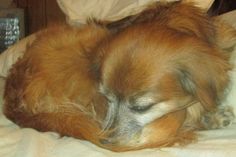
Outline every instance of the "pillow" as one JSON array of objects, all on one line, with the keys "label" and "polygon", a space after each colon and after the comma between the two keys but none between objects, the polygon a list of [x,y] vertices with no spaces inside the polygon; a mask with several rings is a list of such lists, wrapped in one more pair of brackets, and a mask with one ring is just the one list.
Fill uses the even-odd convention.
[{"label": "pillow", "polygon": [[[90,16],[99,20],[112,21],[118,20],[126,16],[138,13],[139,12],[147,5],[151,3],[160,0],[95,0],[91,1],[85,0],[57,0],[58,3],[63,12],[65,13],[67,17],[68,23],[75,25],[82,24],[86,23],[86,21]],[[189,2],[193,2],[198,6],[206,10],[208,10],[213,2],[215,0],[183,0]],[[178,1],[176,0],[165,0],[168,1]]]},{"label": "pillow", "polygon": [[12,46],[10,47],[0,55],[0,77],[6,77],[10,68],[11,68],[12,64],[14,64],[19,57],[24,53],[28,45],[30,45],[34,40],[36,38],[36,34],[33,34],[21,40]]}]

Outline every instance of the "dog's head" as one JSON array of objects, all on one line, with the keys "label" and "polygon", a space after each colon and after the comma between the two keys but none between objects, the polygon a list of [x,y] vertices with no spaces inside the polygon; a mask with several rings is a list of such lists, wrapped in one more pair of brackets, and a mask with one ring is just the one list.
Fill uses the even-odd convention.
[{"label": "dog's head", "polygon": [[[100,92],[105,95],[109,103],[109,107],[107,116],[104,122],[104,131],[110,130],[111,132],[106,140],[100,140],[103,144],[138,146],[148,144],[152,141],[161,144],[165,143],[168,138],[175,136],[185,119],[185,108],[195,102],[200,102],[206,110],[211,110],[217,105],[220,97],[228,81],[227,71],[229,70],[227,59],[219,49],[213,44],[212,30],[204,16],[202,20],[200,15],[192,21],[188,14],[197,11],[196,8],[192,9],[186,6],[184,14],[178,5],[177,9],[169,10],[167,18],[157,18],[129,26],[117,34],[101,47],[103,58],[100,71],[101,77]],[[171,12],[173,17],[179,18],[180,21],[171,21]],[[180,19],[177,14],[182,17]]]}]

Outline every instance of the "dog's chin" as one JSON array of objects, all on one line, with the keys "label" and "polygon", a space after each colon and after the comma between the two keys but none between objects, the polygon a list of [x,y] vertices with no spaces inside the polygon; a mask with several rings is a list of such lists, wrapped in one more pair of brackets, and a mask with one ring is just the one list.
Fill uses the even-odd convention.
[{"label": "dog's chin", "polygon": [[142,127],[130,130],[125,133],[122,134],[111,132],[110,136],[109,136],[105,139],[101,139],[99,145],[104,148],[109,149],[113,151],[123,151],[136,150],[146,148],[158,147],[172,145],[177,141],[181,141],[175,137],[181,130],[181,127],[185,120],[186,114],[186,113],[185,109],[171,113],[168,114],[162,117],[157,119],[150,123]]}]

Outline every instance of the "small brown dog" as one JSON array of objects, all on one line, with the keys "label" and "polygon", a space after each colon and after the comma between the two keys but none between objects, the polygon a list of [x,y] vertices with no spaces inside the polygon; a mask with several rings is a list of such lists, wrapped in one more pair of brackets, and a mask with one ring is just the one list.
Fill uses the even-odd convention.
[{"label": "small brown dog", "polygon": [[[88,140],[102,147],[116,151],[121,151],[170,145],[176,142],[184,142],[195,138],[193,131],[205,128],[219,128],[228,125],[233,118],[233,114],[230,110],[222,109],[229,116],[219,118],[221,123],[213,126],[217,122],[209,121],[217,112],[217,107],[222,99],[229,80],[227,72],[232,68],[228,61],[230,54],[221,49],[228,49],[232,44],[226,47],[221,46],[230,43],[235,43],[236,32],[231,28],[223,30],[219,22],[211,19],[200,10],[192,5],[181,2],[172,3],[156,3],[137,15],[131,16],[123,20],[104,25],[91,23],[79,28],[67,26],[59,26],[47,29],[39,34],[36,40],[12,68],[6,82],[4,112],[7,117],[23,127],[32,127],[41,131],[55,131],[61,134]],[[225,38],[220,39],[224,33]]]}]

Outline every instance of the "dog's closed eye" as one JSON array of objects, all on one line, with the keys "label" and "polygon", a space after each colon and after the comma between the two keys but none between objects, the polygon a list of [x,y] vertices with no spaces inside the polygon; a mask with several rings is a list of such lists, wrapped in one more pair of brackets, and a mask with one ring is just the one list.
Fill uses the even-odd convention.
[{"label": "dog's closed eye", "polygon": [[155,103],[150,103],[152,104],[148,104],[144,106],[134,105],[133,105],[129,107],[130,110],[136,113],[143,113],[147,111],[152,108],[153,105],[154,107]]}]

